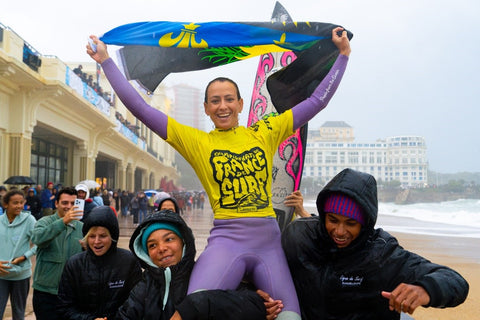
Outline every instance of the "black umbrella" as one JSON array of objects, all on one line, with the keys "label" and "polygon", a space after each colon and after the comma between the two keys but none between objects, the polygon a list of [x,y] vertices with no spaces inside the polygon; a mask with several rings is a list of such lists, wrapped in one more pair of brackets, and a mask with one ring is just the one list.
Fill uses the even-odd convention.
[{"label": "black umbrella", "polygon": [[4,184],[15,185],[32,185],[37,183],[30,178],[31,177],[25,176],[10,176],[6,181],[5,179]]}]

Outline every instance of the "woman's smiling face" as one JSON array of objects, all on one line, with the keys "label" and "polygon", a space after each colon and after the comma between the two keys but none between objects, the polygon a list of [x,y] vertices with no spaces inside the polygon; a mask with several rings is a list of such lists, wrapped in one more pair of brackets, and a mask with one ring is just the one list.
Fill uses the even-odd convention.
[{"label": "woman's smiling face", "polygon": [[110,248],[112,244],[112,239],[110,234],[107,228],[100,226],[95,226],[97,227],[92,227],[88,233],[87,238],[87,243],[89,247],[93,252],[97,256],[101,256],[105,254]]},{"label": "woman's smiling face", "polygon": [[5,205],[5,211],[8,215],[10,217],[19,216],[22,211],[24,207],[25,200],[23,196],[24,195],[15,194],[10,197],[9,201]]},{"label": "woman's smiling face", "polygon": [[239,97],[236,86],[229,81],[215,81],[211,83],[207,89],[207,100],[204,104],[206,114],[210,117],[216,128],[224,130],[227,130],[238,126],[239,113],[243,110],[243,99]]}]

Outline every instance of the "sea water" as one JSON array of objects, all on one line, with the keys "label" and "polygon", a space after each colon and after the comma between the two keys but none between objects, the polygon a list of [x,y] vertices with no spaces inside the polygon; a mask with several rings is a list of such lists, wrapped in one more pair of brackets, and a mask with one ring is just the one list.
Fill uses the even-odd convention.
[{"label": "sea water", "polygon": [[[421,203],[402,205],[391,203],[379,203],[379,212],[376,227],[380,227],[390,232],[397,232],[440,236],[457,237],[480,238],[480,200],[476,199],[459,199],[461,200],[432,203]],[[307,211],[311,213],[317,213],[315,204],[315,200],[307,200],[304,204]]]}]

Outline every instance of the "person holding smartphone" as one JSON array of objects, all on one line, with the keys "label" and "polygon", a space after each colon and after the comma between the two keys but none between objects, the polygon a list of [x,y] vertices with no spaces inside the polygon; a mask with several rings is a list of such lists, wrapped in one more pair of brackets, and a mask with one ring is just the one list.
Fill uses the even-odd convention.
[{"label": "person holding smartphone", "polygon": [[81,210],[74,206],[77,195],[77,190],[71,187],[66,187],[59,191],[58,198],[55,203],[57,208],[55,214],[41,218],[35,225],[31,240],[38,248],[33,280],[33,306],[36,319],[40,320],[47,319],[51,320],[60,319],[57,312],[59,302],[58,293],[58,288],[62,272],[66,262],[72,255],[82,252],[82,247],[79,241],[83,238],[82,229],[83,224],[80,220],[83,214]]}]

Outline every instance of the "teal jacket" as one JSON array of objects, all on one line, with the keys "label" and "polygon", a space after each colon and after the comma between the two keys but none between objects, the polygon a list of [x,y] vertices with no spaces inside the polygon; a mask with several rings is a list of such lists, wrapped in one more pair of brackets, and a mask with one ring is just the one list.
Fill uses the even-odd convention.
[{"label": "teal jacket", "polygon": [[58,294],[58,287],[65,263],[71,256],[82,251],[82,248],[79,242],[83,237],[82,230],[83,223],[79,221],[75,220],[67,225],[63,224],[63,219],[59,217],[58,212],[53,215],[41,218],[35,225],[33,232],[32,242],[38,246],[37,255],[32,287],[37,290],[56,295]]},{"label": "teal jacket", "polygon": [[30,243],[36,219],[27,211],[22,211],[10,224],[6,214],[0,215],[0,261],[6,261],[10,262],[16,258],[24,256],[28,259],[17,265],[9,264],[10,268],[8,274],[0,276],[0,279],[13,281],[27,279],[32,275],[30,257],[36,254],[37,246],[30,247]]}]

